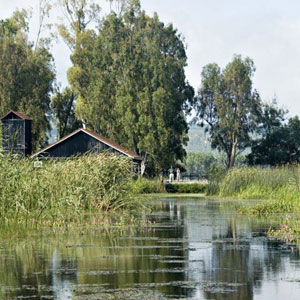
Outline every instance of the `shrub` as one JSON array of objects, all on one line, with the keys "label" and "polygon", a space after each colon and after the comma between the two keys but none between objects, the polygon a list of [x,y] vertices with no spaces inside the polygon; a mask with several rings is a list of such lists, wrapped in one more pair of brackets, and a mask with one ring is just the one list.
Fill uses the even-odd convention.
[{"label": "shrub", "polygon": [[139,178],[131,183],[131,189],[134,194],[142,194],[159,193],[163,193],[166,191],[165,188],[164,184],[158,179],[148,179],[143,177],[139,177]]},{"label": "shrub", "polygon": [[206,186],[205,184],[201,184],[196,183],[192,184],[168,184],[166,185],[166,189],[168,193],[204,193],[206,190]]}]

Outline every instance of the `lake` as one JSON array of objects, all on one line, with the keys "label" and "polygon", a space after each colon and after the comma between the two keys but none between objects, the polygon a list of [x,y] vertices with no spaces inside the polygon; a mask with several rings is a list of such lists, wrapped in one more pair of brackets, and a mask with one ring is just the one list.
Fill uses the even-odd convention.
[{"label": "lake", "polygon": [[235,206],[240,202],[234,201],[183,197],[185,198],[163,198],[151,200],[153,211],[140,217],[146,221],[145,226],[111,227],[106,228],[96,227],[92,230],[58,234],[36,234],[30,237],[14,239],[5,238],[0,240],[0,299],[126,299],[231,299],[262,299],[266,300],[287,299],[300,299],[300,263],[299,252],[294,246],[268,239],[265,234],[270,225],[278,226],[280,219],[259,218],[240,215],[235,212]]}]

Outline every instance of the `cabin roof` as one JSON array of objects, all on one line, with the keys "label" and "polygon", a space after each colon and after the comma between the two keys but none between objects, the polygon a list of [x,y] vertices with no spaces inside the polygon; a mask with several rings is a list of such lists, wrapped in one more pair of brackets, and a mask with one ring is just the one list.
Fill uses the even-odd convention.
[{"label": "cabin roof", "polygon": [[91,136],[97,140],[120,152],[133,159],[140,160],[142,160],[142,157],[141,157],[132,151],[129,150],[106,138],[96,133],[86,129],[81,128],[76,130],[68,135],[48,146],[31,156],[31,158],[33,158],[44,152],[45,152],[50,149],[64,141],[77,134],[80,132],[82,132],[86,134]]},{"label": "cabin roof", "polygon": [[32,120],[31,118],[22,113],[11,110],[8,112],[0,118],[1,120],[6,118],[11,114],[12,114],[23,120]]}]

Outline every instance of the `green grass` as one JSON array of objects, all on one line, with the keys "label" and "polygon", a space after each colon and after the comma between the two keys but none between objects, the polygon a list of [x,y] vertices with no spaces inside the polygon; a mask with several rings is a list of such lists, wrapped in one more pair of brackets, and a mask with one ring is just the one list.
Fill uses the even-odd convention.
[{"label": "green grass", "polygon": [[288,216],[278,229],[270,229],[268,233],[269,236],[282,240],[289,243],[300,243],[300,190],[299,186],[300,180],[300,165],[288,165],[286,166],[262,169],[254,167],[249,167],[235,168],[229,171],[220,181],[215,194],[221,197],[229,197],[241,199],[266,199],[263,201],[258,201],[253,205],[241,206],[238,210],[243,213],[263,216],[272,215]]},{"label": "green grass", "polygon": [[293,212],[299,210],[300,206],[299,199],[299,166],[286,166],[284,167],[268,168],[264,169],[252,167],[246,167],[231,169],[220,182],[217,195],[223,197],[233,197],[241,199],[267,199],[250,207],[244,208],[243,211],[254,214],[258,214],[265,215],[275,213],[280,213]]},{"label": "green grass", "polygon": [[130,189],[130,162],[127,158],[104,153],[104,154],[84,156],[70,159],[44,161],[42,168],[35,168],[32,159],[19,159],[9,156],[0,156],[0,219],[3,224],[15,224],[57,226],[84,222],[86,216],[95,218],[93,222],[97,223],[96,219],[101,220],[107,212],[131,210],[141,206],[136,197],[134,197]]}]

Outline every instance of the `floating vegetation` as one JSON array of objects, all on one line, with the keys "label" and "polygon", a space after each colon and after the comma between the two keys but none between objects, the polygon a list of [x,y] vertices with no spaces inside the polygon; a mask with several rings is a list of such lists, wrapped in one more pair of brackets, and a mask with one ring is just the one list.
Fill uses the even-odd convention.
[{"label": "floating vegetation", "polygon": [[126,289],[113,289],[100,292],[102,293],[98,293],[87,295],[82,295],[73,297],[74,300],[113,300],[127,299],[136,300],[164,300],[168,299],[162,295],[159,291],[143,289],[133,288],[130,288]]}]

